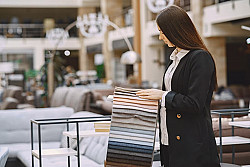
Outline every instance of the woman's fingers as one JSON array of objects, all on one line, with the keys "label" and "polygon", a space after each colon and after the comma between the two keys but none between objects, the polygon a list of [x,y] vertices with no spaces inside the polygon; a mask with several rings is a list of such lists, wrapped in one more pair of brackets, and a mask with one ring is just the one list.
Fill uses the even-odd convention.
[{"label": "woman's fingers", "polygon": [[135,94],[144,94],[149,92],[146,90],[142,90],[140,91],[139,91]]},{"label": "woman's fingers", "polygon": [[152,89],[145,89],[147,90],[142,90],[137,92],[136,95],[140,97],[140,98],[149,99],[156,100],[161,99],[162,95],[164,92],[160,90]]},{"label": "woman's fingers", "polygon": [[147,95],[151,93],[153,91],[149,89],[145,89],[147,90],[142,90],[137,92],[136,95]]}]

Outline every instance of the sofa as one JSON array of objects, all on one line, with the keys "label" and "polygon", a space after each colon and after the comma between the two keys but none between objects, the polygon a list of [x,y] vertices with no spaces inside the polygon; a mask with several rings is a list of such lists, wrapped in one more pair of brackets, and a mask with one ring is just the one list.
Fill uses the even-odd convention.
[{"label": "sofa", "polygon": [[6,163],[8,157],[9,151],[7,147],[0,147],[0,167],[4,167]]},{"label": "sofa", "polygon": [[1,110],[10,109],[14,109],[18,108],[18,105],[25,102],[25,98],[27,98],[24,96],[22,88],[17,86],[9,85],[7,88],[3,89],[2,96],[1,100],[0,107]]},{"label": "sofa", "polygon": [[51,99],[50,103],[50,107],[54,107],[65,106],[73,108],[75,112],[82,111],[88,111],[100,114],[109,115],[111,114],[112,110],[112,104],[107,101],[106,99],[108,95],[113,94],[114,90],[115,89],[110,86],[105,84],[92,84],[88,85],[72,87],[57,87]]},{"label": "sofa", "polygon": [[[243,144],[239,145],[235,145],[235,164],[240,165],[250,165],[250,144]],[[232,136],[232,126],[229,125],[229,122],[231,122],[231,118],[222,118],[222,136],[224,137],[228,136]],[[226,163],[232,163],[232,145],[227,145],[229,146],[223,146],[223,162]],[[250,129],[242,128],[238,127],[234,127],[234,136],[238,136],[248,138],[250,139]],[[219,118],[212,118],[213,124],[213,132],[214,130],[215,137],[219,137]],[[250,115],[246,116],[243,116],[234,118],[234,121],[250,121]],[[220,150],[218,145],[218,153],[220,153]]]},{"label": "sofa", "polygon": [[[247,107],[249,106],[250,96],[250,84],[249,86],[239,85],[231,85],[225,88],[223,87],[220,88],[224,90],[221,90],[214,94],[213,99],[211,102],[211,108],[212,110],[217,109],[236,108],[241,107]],[[239,101],[241,100],[242,102]]]},{"label": "sofa", "polygon": [[[31,119],[58,118],[79,117],[100,116],[102,115],[85,111],[74,113],[74,109],[67,107],[54,107],[52,108],[31,109],[17,110],[0,110],[0,147],[7,147],[9,150],[9,156],[6,167],[18,166],[21,167],[31,167],[31,150],[30,121]],[[108,136],[103,136],[99,137],[90,137],[81,139],[80,144],[81,161],[81,166],[87,166],[96,167],[103,166],[104,160],[106,156]],[[42,148],[47,149],[49,148],[54,149],[62,147],[66,147],[66,137],[62,135],[62,131],[66,131],[66,125],[60,125],[50,125],[42,126],[41,130],[42,140]],[[44,167],[67,167],[67,157],[53,157],[51,158],[44,158],[42,161]],[[80,130],[87,130],[94,129],[93,123],[80,123]],[[35,149],[38,149],[37,136],[37,129],[34,125],[34,145]],[[77,166],[77,159],[74,155],[71,158],[71,166]],[[38,161],[35,157],[35,166],[39,166]],[[69,129],[74,130],[74,125]],[[71,148],[76,147],[73,143]]]}]

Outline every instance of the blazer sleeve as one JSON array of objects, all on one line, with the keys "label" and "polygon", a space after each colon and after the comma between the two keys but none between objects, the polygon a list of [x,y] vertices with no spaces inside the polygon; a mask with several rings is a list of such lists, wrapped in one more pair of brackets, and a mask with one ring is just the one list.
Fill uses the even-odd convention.
[{"label": "blazer sleeve", "polygon": [[191,59],[190,68],[190,75],[188,83],[188,90],[187,95],[185,95],[172,91],[168,92],[168,93],[165,97],[165,105],[167,109],[173,110],[177,112],[186,112],[195,113],[200,112],[204,108],[207,97],[209,90],[213,74],[214,74],[215,70],[213,59],[209,53],[204,51],[200,51],[194,55]]}]

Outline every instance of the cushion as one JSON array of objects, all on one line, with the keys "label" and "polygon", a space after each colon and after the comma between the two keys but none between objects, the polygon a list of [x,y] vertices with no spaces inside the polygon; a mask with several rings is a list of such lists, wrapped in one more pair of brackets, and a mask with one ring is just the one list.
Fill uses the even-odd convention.
[{"label": "cushion", "polygon": [[86,93],[90,92],[89,91],[88,89],[74,88],[69,88],[69,89],[68,93],[65,99],[65,106],[73,108],[75,112],[82,111],[83,109],[83,107],[85,103],[85,97]]},{"label": "cushion", "polygon": [[50,106],[53,107],[59,107],[64,105],[66,96],[68,92],[68,89],[70,88],[66,87],[60,87],[56,88],[56,89],[52,97]]},{"label": "cushion", "polygon": [[[109,137],[107,136],[100,136],[96,137],[91,137],[90,144],[89,142],[87,149],[86,147],[86,152],[83,154],[86,156],[99,164],[103,164],[106,157],[107,152],[108,140]],[[83,148],[81,147],[80,147],[81,149]]]},{"label": "cushion", "polygon": [[8,154],[9,152],[7,147],[0,147],[0,166],[3,167],[5,166],[8,156]]},{"label": "cushion", "polygon": [[[83,112],[78,112],[71,115],[70,118],[87,117],[101,116],[101,115],[93,113],[86,111],[81,111]],[[89,122],[90,123],[82,123],[78,124],[81,126],[79,126],[80,130],[89,130],[94,129],[94,124]],[[60,147],[62,147],[66,148],[67,146],[67,137],[63,135],[61,139]],[[70,147],[74,149],[75,147],[76,149],[77,143],[75,139],[69,139]],[[69,131],[76,131],[76,127],[75,124],[69,124]],[[79,150],[85,150],[86,145],[82,144],[81,144],[80,148],[82,148]],[[67,130],[65,125],[64,131],[68,131]]]},{"label": "cushion", "polygon": [[[85,156],[99,164],[103,164],[106,156],[107,150],[108,140],[108,136],[100,136],[96,137],[90,137],[82,138],[80,141],[80,153]],[[84,112],[79,112],[72,115],[71,118],[83,117],[102,116],[99,114],[97,114],[89,112],[83,111]],[[80,126],[80,130],[89,130],[94,129],[94,123],[92,122],[88,122],[90,123],[81,123]],[[61,147],[67,147],[67,143],[66,136],[63,136],[61,142]],[[71,145],[74,149],[76,146],[76,140],[70,140]],[[73,125],[70,128],[70,130],[75,130],[75,124],[71,124]]]},{"label": "cushion", "polygon": [[10,87],[12,88],[8,88],[10,89],[9,96],[10,97],[16,98],[19,102],[23,102],[24,100],[23,96],[22,95],[22,88],[20,87]]},{"label": "cushion", "polygon": [[19,103],[17,99],[11,97],[7,97],[1,104],[1,110],[12,109],[16,109],[18,104]]}]

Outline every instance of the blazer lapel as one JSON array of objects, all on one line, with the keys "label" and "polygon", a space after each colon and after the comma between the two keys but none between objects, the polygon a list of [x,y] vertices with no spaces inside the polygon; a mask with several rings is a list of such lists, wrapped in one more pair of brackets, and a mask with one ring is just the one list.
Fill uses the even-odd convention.
[{"label": "blazer lapel", "polygon": [[173,91],[177,91],[177,92],[181,91],[178,89],[182,88],[181,84],[180,86],[181,82],[179,82],[181,75],[182,70],[186,64],[188,57],[188,55],[189,53],[183,57],[180,61],[172,77],[171,84],[171,88]]}]

